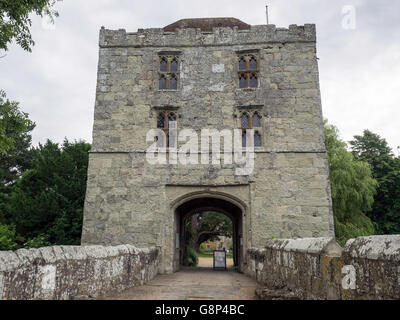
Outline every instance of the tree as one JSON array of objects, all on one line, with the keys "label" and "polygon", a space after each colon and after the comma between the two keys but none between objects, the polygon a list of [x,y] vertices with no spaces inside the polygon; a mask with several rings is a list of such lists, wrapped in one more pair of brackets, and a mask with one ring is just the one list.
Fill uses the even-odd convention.
[{"label": "tree", "polygon": [[[27,114],[20,111],[18,103],[7,100],[4,91],[0,90],[0,250],[4,250],[15,249],[18,245],[15,241],[21,241],[22,237],[15,233],[17,228],[13,223],[17,216],[13,216],[14,211],[18,206],[18,202],[15,202],[16,194],[22,190],[16,189],[15,185],[23,172],[30,168],[32,158],[32,154],[30,150],[31,144],[31,132],[36,125],[30,121]],[[30,52],[34,42],[31,35],[30,30],[32,23],[29,14],[34,13],[42,17],[47,15],[53,23],[58,14],[53,8],[57,0],[0,0],[0,50],[7,51],[10,43],[15,40],[23,49]],[[47,235],[42,235],[29,240],[28,246],[32,247],[40,244],[47,244]],[[8,221],[10,224],[3,224]]]},{"label": "tree", "polygon": [[375,134],[368,130],[364,130],[362,137],[358,135],[354,136],[354,140],[350,141],[351,146],[353,155],[358,159],[368,162],[371,166],[374,174],[380,175],[388,171],[391,161],[394,157],[391,149],[388,145],[385,139],[382,139],[379,135]]},{"label": "tree", "polygon": [[30,33],[30,29],[32,22],[29,16],[32,12],[42,17],[47,15],[53,23],[54,22],[54,18],[58,16],[58,12],[53,9],[57,0],[0,0],[0,49],[7,51],[10,43],[15,40],[17,44],[21,46],[25,50],[30,52],[34,42]]},{"label": "tree", "polygon": [[232,237],[232,222],[230,218],[223,214],[214,212],[206,212],[204,213],[196,214],[186,221],[186,236],[189,247],[193,248],[198,252],[201,244],[202,243],[211,240],[216,240],[220,236]]},{"label": "tree", "polygon": [[86,186],[89,144],[81,141],[73,143],[65,140],[62,146],[48,140],[45,145],[41,145],[33,150],[34,158],[31,169],[26,171],[17,182],[10,196],[6,207],[8,224],[15,223],[16,231],[22,242],[28,246],[53,245],[80,245],[84,201]]},{"label": "tree", "polygon": [[339,243],[343,244],[350,238],[375,234],[374,223],[364,214],[371,210],[374,201],[373,197],[376,191],[377,183],[372,176],[370,167],[368,163],[356,159],[347,149],[346,143],[340,140],[337,128],[325,122],[325,131],[326,145],[328,154],[332,195],[336,237]]},{"label": "tree", "polygon": [[29,119],[28,114],[20,111],[18,103],[5,100],[6,97],[4,91],[0,95],[0,191],[4,191],[4,187],[14,183],[20,174],[29,167],[32,157],[29,150],[31,146],[32,137],[31,136],[31,131],[35,128],[35,124]]},{"label": "tree", "polygon": [[372,210],[367,214],[371,219],[377,223],[377,230],[379,234],[400,234],[400,159],[395,157],[391,149],[385,140],[378,135],[366,129],[361,136],[354,136],[354,140],[350,142],[354,156],[358,159],[369,163],[372,169],[373,176],[377,181],[379,185]]},{"label": "tree", "polygon": [[[16,181],[21,174],[30,167],[32,156],[30,149],[31,145],[31,132],[35,126],[33,122],[29,120],[28,115],[20,111],[18,103],[7,101],[4,92],[0,92],[0,223],[5,223],[7,220],[7,214],[6,209],[10,194]],[[10,233],[5,231],[6,226],[10,230],[14,230],[15,227],[3,225],[5,227],[0,230],[0,237],[9,237]]]}]

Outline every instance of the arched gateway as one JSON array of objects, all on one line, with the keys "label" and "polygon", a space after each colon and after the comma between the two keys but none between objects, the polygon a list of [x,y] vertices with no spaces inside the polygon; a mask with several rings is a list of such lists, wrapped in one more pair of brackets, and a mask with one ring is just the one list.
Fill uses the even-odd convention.
[{"label": "arched gateway", "polygon": [[233,252],[234,266],[239,271],[243,271],[243,263],[244,253],[246,249],[244,244],[247,243],[247,233],[243,227],[243,223],[246,215],[246,206],[239,200],[225,194],[205,192],[190,194],[185,196],[173,205],[175,226],[175,236],[174,241],[175,245],[174,258],[174,271],[178,271],[182,263],[185,239],[185,221],[192,215],[208,211],[222,213],[231,219],[233,227]]},{"label": "arched gateway", "polygon": [[[228,215],[234,223],[235,241],[235,262],[239,270],[246,271],[246,251],[250,248],[263,248],[270,237],[282,238],[325,237],[334,235],[327,155],[325,148],[316,51],[316,31],[314,25],[292,26],[287,29],[266,25],[251,26],[233,18],[210,18],[206,19],[183,19],[163,29],[139,29],[136,33],[101,28],[96,102],[94,115],[93,144],[89,159],[87,190],[85,202],[82,244],[130,244],[143,248],[157,246],[161,248],[160,273],[169,273],[179,270],[181,261],[182,221],[193,213],[208,209]],[[243,164],[236,156],[254,145],[253,151]],[[235,150],[228,149],[233,137],[237,137],[240,143],[231,143]],[[191,161],[184,161],[190,148]],[[199,137],[197,148],[192,136]],[[220,147],[220,153],[214,154],[220,141]],[[158,136],[150,136],[156,129]],[[209,140],[200,139],[208,136]]]}]

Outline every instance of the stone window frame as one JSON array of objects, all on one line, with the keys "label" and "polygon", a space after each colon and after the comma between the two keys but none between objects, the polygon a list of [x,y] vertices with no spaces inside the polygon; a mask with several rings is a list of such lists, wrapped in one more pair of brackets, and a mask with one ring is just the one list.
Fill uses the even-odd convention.
[{"label": "stone window frame", "polygon": [[[240,51],[236,52],[237,54],[237,61],[238,85],[239,89],[244,90],[254,90],[260,87],[260,79],[259,75],[260,65],[260,60],[258,50],[253,50],[249,51],[247,50],[245,51]],[[251,86],[251,79],[254,75],[257,80],[257,86]],[[256,63],[256,69],[250,67],[250,63],[251,59],[254,59]],[[243,59],[246,64],[245,69],[240,69],[240,63]],[[241,87],[240,81],[244,78],[246,81],[246,87]]]},{"label": "stone window frame", "polygon": [[[264,118],[261,111],[262,106],[241,106],[236,108],[239,110],[234,115],[237,119],[237,127],[242,130],[242,138],[246,134],[246,130],[250,129],[254,129],[254,135],[258,134],[260,137],[260,145],[254,146],[255,150],[262,150],[264,143],[264,131],[263,120]],[[247,114],[248,118],[248,128],[243,128],[242,123],[242,116]],[[254,115],[258,115],[259,119],[259,126],[254,128],[253,121]],[[242,143],[242,147],[245,148],[245,147]]]},{"label": "stone window frame", "polygon": [[[180,118],[176,108],[167,109],[163,108],[162,109],[156,111],[156,123],[155,127],[161,130],[165,133],[166,137],[166,143],[163,145],[157,147],[160,148],[166,149],[175,148],[170,146],[169,135],[169,128],[170,130],[169,121],[170,117],[172,114],[175,118],[176,124],[176,130],[178,126],[178,119]],[[164,118],[163,128],[159,126],[159,119],[162,114]]]},{"label": "stone window frame", "polygon": [[[158,58],[157,69],[158,79],[157,86],[159,91],[178,91],[180,87],[180,70],[181,60],[180,58],[181,52],[158,52]],[[173,61],[177,61],[177,66],[176,71],[171,71],[171,66]],[[172,77],[176,79],[176,88],[171,88],[171,81]],[[161,70],[161,63],[163,60],[166,61],[166,70]],[[163,77],[165,80],[165,88],[161,88],[161,80]]]}]

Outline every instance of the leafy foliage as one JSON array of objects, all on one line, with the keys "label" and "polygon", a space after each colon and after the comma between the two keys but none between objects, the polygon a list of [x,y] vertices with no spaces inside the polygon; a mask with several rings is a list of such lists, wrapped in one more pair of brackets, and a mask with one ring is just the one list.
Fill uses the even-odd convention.
[{"label": "leafy foliage", "polygon": [[377,180],[379,185],[372,209],[368,214],[371,219],[376,222],[378,234],[400,234],[400,159],[395,157],[392,152],[385,139],[383,139],[378,135],[366,129],[361,136],[357,136],[350,142],[354,156],[358,159],[369,163],[372,169],[373,177]]},{"label": "leafy foliage", "polygon": [[375,230],[373,222],[364,214],[371,210],[374,200],[374,195],[376,191],[377,183],[372,176],[370,167],[368,163],[356,159],[346,148],[346,143],[340,140],[337,128],[331,125],[325,124],[325,129],[326,145],[328,153],[333,206],[336,237],[339,243],[343,244],[350,238],[375,234]]},{"label": "leafy foliage", "polygon": [[0,251],[3,250],[12,250],[16,248],[17,246],[15,239],[16,236],[15,231],[15,226],[11,226],[0,224]]},{"label": "leafy foliage", "polygon": [[[33,122],[29,120],[28,115],[20,111],[18,103],[7,100],[4,92],[0,90],[0,250],[10,250],[18,247],[17,242],[19,238],[16,234],[14,221],[7,219],[6,205],[8,200],[9,195],[12,191],[15,183],[21,174],[30,167],[30,163],[32,158],[32,154],[30,150],[31,144],[31,132],[35,126]],[[9,224],[5,224],[8,220]]]},{"label": "leafy foliage", "polygon": [[186,220],[185,225],[185,244],[186,244],[183,255],[183,264],[187,266],[196,266],[198,262],[197,252],[200,252],[200,245],[204,242],[211,240],[217,240],[219,236],[223,236],[232,237],[232,230],[233,232],[232,222],[230,218],[223,214],[214,212],[205,212],[203,213],[195,214]]},{"label": "leafy foliage", "polygon": [[0,92],[0,191],[5,192],[4,187],[9,186],[14,183],[19,175],[28,168],[32,157],[30,152],[31,140],[31,132],[36,125],[29,119],[27,114],[19,110],[19,104],[5,99],[6,97],[4,92]]},{"label": "leafy foliage", "polygon": [[25,50],[29,52],[34,44],[31,34],[30,29],[32,22],[30,18],[30,14],[33,13],[42,17],[47,15],[52,22],[58,14],[53,8],[57,0],[0,0],[0,48],[7,51],[9,45],[13,40]]},{"label": "leafy foliage", "polygon": [[197,266],[198,264],[198,257],[197,253],[195,249],[191,247],[186,247],[185,253],[186,252],[183,262],[183,265],[188,266]]},{"label": "leafy foliage", "polygon": [[32,151],[34,156],[31,169],[27,170],[17,182],[7,200],[5,207],[6,215],[6,223],[15,223],[17,234],[21,236],[20,241],[24,243],[29,247],[34,247],[42,245],[75,245],[80,244],[84,199],[86,188],[89,144],[82,142],[69,143],[66,139],[60,149],[59,145],[48,140],[45,145],[41,145]]},{"label": "leafy foliage", "polygon": [[196,214],[186,221],[186,242],[197,251],[199,251],[200,245],[202,243],[211,240],[217,240],[219,236],[232,237],[232,222],[230,218],[223,214],[214,212],[206,212],[204,213]]},{"label": "leafy foliage", "polygon": [[40,235],[36,237],[29,240],[24,244],[24,248],[28,249],[33,248],[39,248],[49,246],[51,246],[51,244],[48,239],[48,236],[46,235]]},{"label": "leafy foliage", "polygon": [[[82,142],[69,143],[66,139],[61,148],[50,141],[36,149],[31,149],[31,132],[36,125],[28,119],[28,115],[20,111],[18,103],[7,100],[4,92],[0,89],[0,250],[16,249],[23,246],[27,248],[58,244],[79,244],[81,232],[83,205],[86,188],[86,181],[89,144]],[[10,44],[14,41],[26,51],[30,51],[34,43],[30,31],[32,23],[30,17],[32,13],[41,16],[48,16],[53,23],[58,14],[54,9],[55,2],[62,0],[0,0],[0,49],[7,51]]]}]

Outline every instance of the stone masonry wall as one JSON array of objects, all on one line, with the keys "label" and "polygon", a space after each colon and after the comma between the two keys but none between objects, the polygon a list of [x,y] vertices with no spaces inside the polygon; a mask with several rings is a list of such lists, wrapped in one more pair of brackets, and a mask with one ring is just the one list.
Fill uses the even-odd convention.
[{"label": "stone masonry wall", "polygon": [[[211,32],[201,32],[195,29],[185,29],[174,32],[165,32],[161,29],[150,29],[140,30],[136,33],[129,33],[124,30],[112,30],[102,29],[100,33],[98,75],[94,120],[92,152],[116,152],[121,153],[144,152],[149,145],[146,141],[147,130],[156,128],[157,113],[161,110],[173,108],[179,116],[177,129],[190,128],[197,130],[205,128],[221,129],[238,128],[240,111],[245,109],[256,110],[263,116],[264,137],[262,150],[272,152],[325,152],[316,47],[316,36],[315,25],[291,26],[288,30],[267,26],[251,26],[250,30],[241,31],[229,28],[218,28]],[[259,69],[259,88],[238,89],[238,54],[248,51],[254,53],[258,57]],[[179,78],[177,90],[159,90],[159,56],[163,51],[179,57]]]},{"label": "stone masonry wall", "polygon": [[159,249],[138,249],[130,245],[122,245],[113,247],[93,246],[58,246],[27,250],[21,249],[14,252],[10,251],[0,251],[0,300],[64,300],[85,297],[99,298],[105,295],[124,290],[134,286],[141,285],[150,280],[157,274],[159,261]]},{"label": "stone masonry wall", "polygon": [[363,300],[370,299],[375,300],[400,299],[400,236],[372,236],[349,240],[343,250],[338,246],[333,238],[300,239],[294,240],[269,240],[265,249],[252,249],[248,251],[248,274],[267,286],[257,292],[262,299],[304,299]]}]

